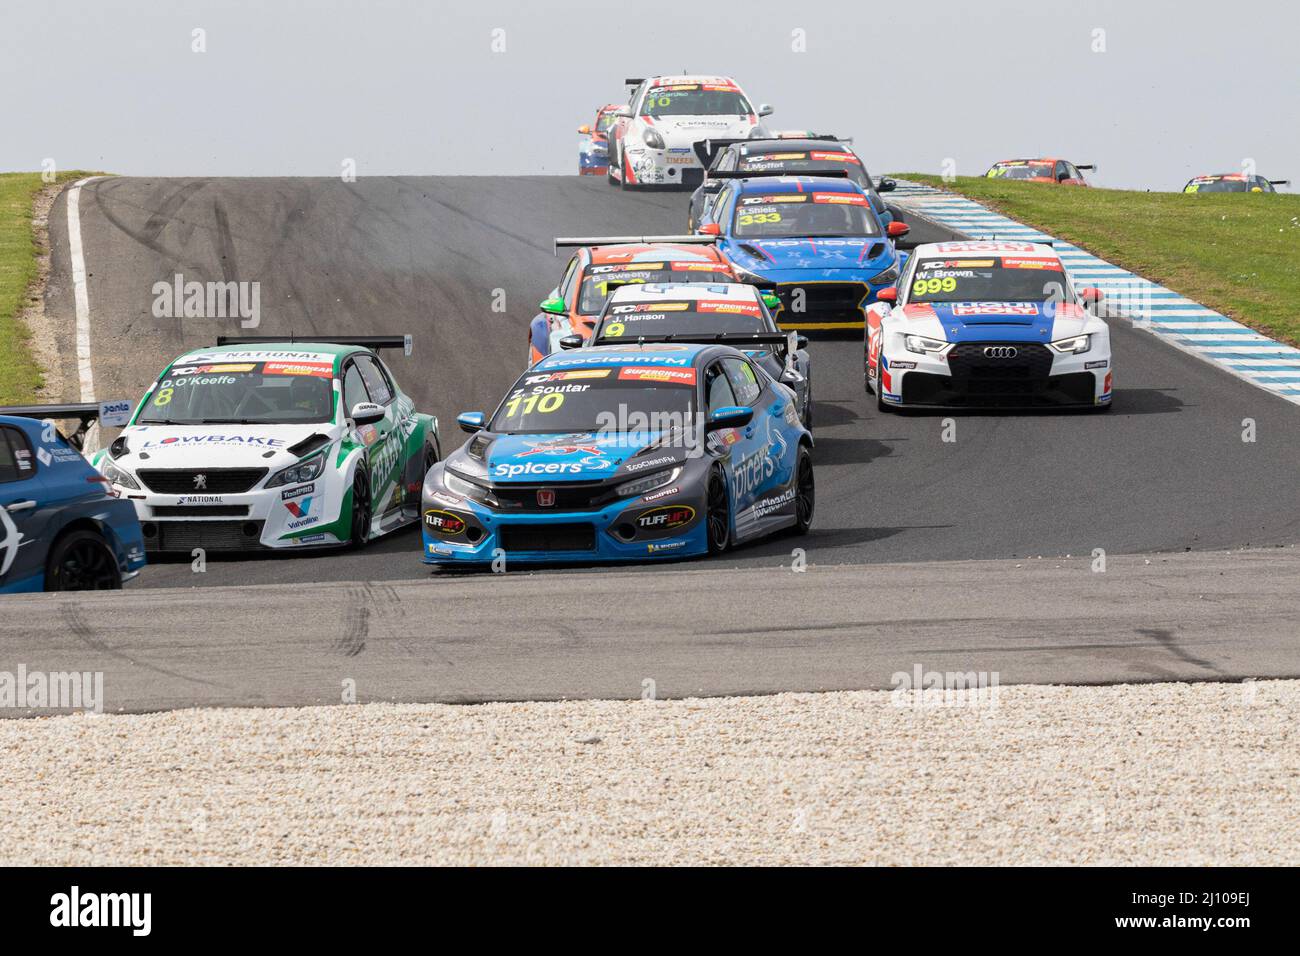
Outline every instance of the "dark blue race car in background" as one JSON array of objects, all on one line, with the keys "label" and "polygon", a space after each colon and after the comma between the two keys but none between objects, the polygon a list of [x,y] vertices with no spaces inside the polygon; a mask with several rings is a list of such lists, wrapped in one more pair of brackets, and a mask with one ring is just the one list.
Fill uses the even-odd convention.
[{"label": "dark blue race car in background", "polygon": [[[654,343],[599,346],[550,354],[524,373],[489,419],[480,412],[464,412],[457,421],[474,437],[426,475],[422,504],[425,563],[486,565],[502,558],[523,563],[639,560],[721,553],[734,544],[785,529],[804,534],[812,519],[815,498],[810,434],[801,422],[794,392],[774,379],[762,366],[731,345]],[[734,342],[744,349],[745,335]]]},{"label": "dark blue race car in background", "polygon": [[732,264],[737,280],[773,290],[781,302],[775,318],[782,330],[849,330],[861,333],[865,326],[865,308],[874,301],[879,290],[896,284],[907,257],[898,252],[894,241],[907,234],[910,228],[900,221],[884,226],[863,189],[846,176],[767,176],[717,172],[713,176],[727,179],[698,229],[701,233],[719,236],[718,248]]},{"label": "dark blue race car in background", "polygon": [[[31,406],[0,408],[0,593],[52,590],[104,590],[121,588],[123,581],[135,576],[145,564],[143,537],[133,504],[110,494],[107,480],[84,459],[79,450],[86,429],[99,415],[99,405]],[[79,420],[80,426],[69,438],[59,433],[52,422],[67,419]]]}]

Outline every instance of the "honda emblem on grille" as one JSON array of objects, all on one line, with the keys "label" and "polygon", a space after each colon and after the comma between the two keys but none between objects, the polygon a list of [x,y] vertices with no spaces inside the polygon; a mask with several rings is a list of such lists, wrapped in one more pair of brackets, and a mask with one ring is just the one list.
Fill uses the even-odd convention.
[{"label": "honda emblem on grille", "polygon": [[207,480],[206,475],[201,473],[195,475],[193,478],[194,489],[199,490],[206,489],[207,485]]},{"label": "honda emblem on grille", "polygon": [[553,507],[556,501],[556,494],[554,490],[546,489],[539,489],[536,493],[536,498],[538,506],[543,507]]},{"label": "honda emblem on grille", "polygon": [[1015,358],[1018,354],[1018,348],[1010,346],[992,346],[983,348],[983,353],[985,357],[994,358]]}]

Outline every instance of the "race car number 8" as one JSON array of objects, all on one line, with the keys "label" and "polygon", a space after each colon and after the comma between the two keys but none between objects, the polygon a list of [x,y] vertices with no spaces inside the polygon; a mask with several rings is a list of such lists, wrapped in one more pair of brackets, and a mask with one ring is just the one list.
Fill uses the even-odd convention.
[{"label": "race car number 8", "polygon": [[919,279],[915,281],[912,289],[913,295],[936,294],[942,292],[951,292],[956,289],[957,279],[951,276],[942,278]]},{"label": "race car number 8", "polygon": [[514,417],[519,414],[529,415],[536,411],[543,414],[553,412],[559,408],[564,402],[564,394],[551,392],[543,395],[533,394],[526,397],[515,396],[507,404],[507,417]]}]

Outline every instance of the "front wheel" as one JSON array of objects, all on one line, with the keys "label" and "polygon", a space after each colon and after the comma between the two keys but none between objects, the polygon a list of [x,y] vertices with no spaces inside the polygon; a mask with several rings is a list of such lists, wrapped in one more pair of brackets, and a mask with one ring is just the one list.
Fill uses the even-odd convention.
[{"label": "front wheel", "polygon": [[797,468],[795,500],[796,521],[793,532],[798,535],[807,534],[813,518],[815,503],[815,484],[812,460],[809,450],[805,447],[800,450]]},{"label": "front wheel", "polygon": [[360,465],[356,471],[352,487],[352,511],[351,532],[348,544],[352,549],[359,549],[365,546],[370,537],[373,509],[370,485],[366,471]]},{"label": "front wheel", "polygon": [[731,541],[731,521],[730,504],[724,476],[720,471],[715,470],[710,476],[707,492],[707,528],[709,553],[713,555],[721,554],[729,548]]},{"label": "front wheel", "polygon": [[121,571],[115,555],[102,535],[92,530],[78,530],[65,535],[58,539],[52,547],[47,561],[45,590],[52,591],[120,590],[122,586]]}]

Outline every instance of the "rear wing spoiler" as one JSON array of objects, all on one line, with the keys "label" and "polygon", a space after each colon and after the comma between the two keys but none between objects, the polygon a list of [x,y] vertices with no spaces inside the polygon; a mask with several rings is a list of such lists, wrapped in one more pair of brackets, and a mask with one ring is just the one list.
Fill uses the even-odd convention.
[{"label": "rear wing spoiler", "polygon": [[402,349],[405,356],[412,355],[413,338],[411,334],[390,336],[356,336],[342,337],[313,335],[263,336],[218,336],[216,346],[241,345],[255,345],[273,343],[317,343],[360,347],[373,350],[392,349]]},{"label": "rear wing spoiler", "polygon": [[1082,170],[1095,171],[1097,165],[1093,164],[1080,164],[1076,163],[1072,165],[1074,165],[1076,169]]},{"label": "rear wing spoiler", "polygon": [[573,237],[558,237],[554,239],[554,248],[556,252],[561,248],[632,244],[712,244],[717,242],[719,237],[707,235],[692,234],[686,235],[639,236]]},{"label": "rear wing spoiler", "polygon": [[739,179],[789,177],[824,178],[838,178],[845,179],[849,178],[849,171],[842,169],[831,169],[824,171],[810,172],[802,171],[776,170],[744,171],[737,170],[719,171],[711,172],[709,179]]},{"label": "rear wing spoiler", "polygon": [[[85,437],[91,425],[100,419],[102,407],[100,403],[79,403],[75,404],[57,404],[14,406],[0,407],[0,415],[43,420],[78,420],[78,427],[72,434],[64,436],[73,447],[80,451],[83,447]],[[110,406],[127,405],[129,414],[130,403],[107,402],[102,404]]]},{"label": "rear wing spoiler", "polygon": [[[675,333],[656,335],[635,336],[636,344],[682,343],[687,344],[714,344],[725,345],[742,350],[755,347],[776,353],[783,363],[789,364],[794,353],[799,347],[799,337],[796,332],[782,333]],[[608,337],[602,335],[592,340],[592,345],[628,345],[632,340],[631,336]]]},{"label": "rear wing spoiler", "polygon": [[1283,179],[1281,180],[1267,180],[1272,185],[1290,185],[1290,180]]}]

